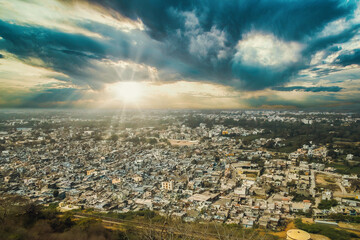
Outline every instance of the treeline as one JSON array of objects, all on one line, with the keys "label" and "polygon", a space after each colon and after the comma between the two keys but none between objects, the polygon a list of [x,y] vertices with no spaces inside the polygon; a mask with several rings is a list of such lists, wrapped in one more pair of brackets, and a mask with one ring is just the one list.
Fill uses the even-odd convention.
[{"label": "treeline", "polygon": [[[344,142],[358,142],[360,133],[360,123],[359,121],[347,124],[335,119],[331,124],[325,121],[319,122],[315,122],[312,124],[305,124],[300,121],[291,123],[278,121],[250,120],[243,119],[235,120],[231,118],[227,119],[217,119],[219,120],[205,118],[200,116],[191,116],[183,121],[185,125],[192,128],[198,127],[200,123],[205,123],[207,127],[211,127],[216,124],[221,124],[228,128],[235,127],[241,127],[247,129],[257,128],[266,130],[261,134],[257,134],[254,138],[259,138],[263,137],[268,138],[275,138],[277,137],[286,139],[286,146],[295,149],[302,146],[304,144],[308,144],[311,140],[314,144],[321,145],[330,144],[333,146],[341,144],[341,149],[344,149],[344,153],[350,153],[360,157],[360,147],[350,144],[342,144]],[[249,136],[247,137],[239,137],[246,141],[253,136]],[[267,147],[272,148],[272,145]]]},{"label": "treeline", "polygon": [[331,214],[327,217],[336,221],[348,222],[355,223],[360,223],[360,216],[342,215],[344,214],[339,213],[337,214]]}]

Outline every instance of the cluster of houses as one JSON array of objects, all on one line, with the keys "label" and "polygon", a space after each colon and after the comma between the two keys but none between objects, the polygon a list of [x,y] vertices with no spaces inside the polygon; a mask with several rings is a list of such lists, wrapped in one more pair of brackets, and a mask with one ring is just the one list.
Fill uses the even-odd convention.
[{"label": "cluster of houses", "polygon": [[[97,127],[60,127],[47,129],[35,128],[20,128],[0,133],[0,140],[6,147],[0,151],[0,194],[17,194],[25,196],[40,204],[59,202],[62,209],[67,210],[78,208],[93,208],[99,211],[125,212],[149,209],[188,221],[213,221],[240,224],[247,228],[257,226],[276,229],[289,219],[293,219],[300,214],[310,214],[318,218],[324,218],[330,213],[338,213],[356,215],[360,213],[360,201],[356,200],[360,193],[347,191],[358,178],[355,174],[347,176],[334,173],[334,169],[325,166],[329,160],[326,147],[309,143],[296,151],[289,154],[269,151],[261,147],[271,140],[280,146],[286,139],[255,138],[244,148],[243,142],[227,136],[234,133],[241,136],[258,135],[263,129],[226,128],[222,125],[215,125],[210,128],[203,122],[193,129],[174,120],[165,128],[141,127],[101,130]],[[325,187],[317,182],[317,174],[327,175],[333,178],[340,190]],[[340,203],[330,209],[318,209],[319,201],[335,199]],[[323,162],[308,162],[304,156],[315,156]],[[134,141],[135,138],[144,139],[153,139],[153,141]],[[100,131],[102,138],[95,138]],[[354,199],[348,198],[349,194],[353,194]],[[230,112],[228,117],[237,116]],[[115,133],[119,138],[111,138]]]}]

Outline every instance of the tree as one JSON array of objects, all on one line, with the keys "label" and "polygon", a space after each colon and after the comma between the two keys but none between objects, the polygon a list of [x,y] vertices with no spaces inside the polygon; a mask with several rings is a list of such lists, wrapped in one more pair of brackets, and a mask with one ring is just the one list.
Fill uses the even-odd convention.
[{"label": "tree", "polygon": [[112,134],[109,139],[115,142],[116,141],[119,139],[118,135],[114,134]]},{"label": "tree", "polygon": [[334,199],[330,200],[323,200],[319,203],[318,208],[321,209],[329,209],[334,206],[337,206],[338,204],[338,202]]},{"label": "tree", "polygon": [[101,141],[102,140],[102,136],[100,134],[96,134],[94,137],[94,141]]},{"label": "tree", "polygon": [[27,203],[26,199],[20,196],[16,195],[5,195],[0,198],[0,222],[3,224],[9,217],[10,216],[18,214],[19,212],[23,213],[24,211],[24,207]]},{"label": "tree", "polygon": [[152,145],[157,144],[157,142],[158,142],[156,138],[151,138],[147,139],[147,142]]},{"label": "tree", "polygon": [[57,196],[58,198],[59,192],[58,190],[54,190],[53,192],[53,196],[56,198]]}]

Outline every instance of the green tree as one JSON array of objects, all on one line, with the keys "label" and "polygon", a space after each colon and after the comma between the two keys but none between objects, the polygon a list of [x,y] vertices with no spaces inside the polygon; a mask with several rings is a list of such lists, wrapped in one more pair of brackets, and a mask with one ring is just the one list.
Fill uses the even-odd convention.
[{"label": "green tree", "polygon": [[112,141],[114,141],[114,142],[118,140],[119,139],[118,135],[114,134],[112,134],[109,139]]},{"label": "green tree", "polygon": [[338,204],[338,202],[334,199],[330,200],[323,200],[319,203],[318,208],[321,209],[329,209],[334,206],[337,206]]},{"label": "green tree", "polygon": [[54,190],[53,193],[53,197],[56,197],[54,198],[58,197],[59,193],[59,191],[58,190]]}]

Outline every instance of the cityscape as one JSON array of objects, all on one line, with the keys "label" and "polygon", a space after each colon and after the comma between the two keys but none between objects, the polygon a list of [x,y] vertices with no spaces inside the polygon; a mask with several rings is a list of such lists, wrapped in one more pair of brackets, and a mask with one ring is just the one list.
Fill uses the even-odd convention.
[{"label": "cityscape", "polygon": [[0,0],[0,240],[360,240],[360,0]]},{"label": "cityscape", "polygon": [[88,209],[101,212],[125,213],[147,209],[188,222],[204,221],[240,225],[244,228],[262,228],[277,231],[283,230],[289,222],[303,216],[319,223],[329,221],[343,228],[355,228],[345,219],[358,219],[360,208],[360,181],[358,174],[360,169],[359,128],[360,115],[352,113],[252,110],[244,111],[148,111],[142,113],[131,111],[119,112],[103,111],[99,112],[59,110],[3,110],[1,114],[0,132],[1,148],[1,194],[14,194],[28,197],[37,204],[48,205],[56,202],[61,211]]}]

